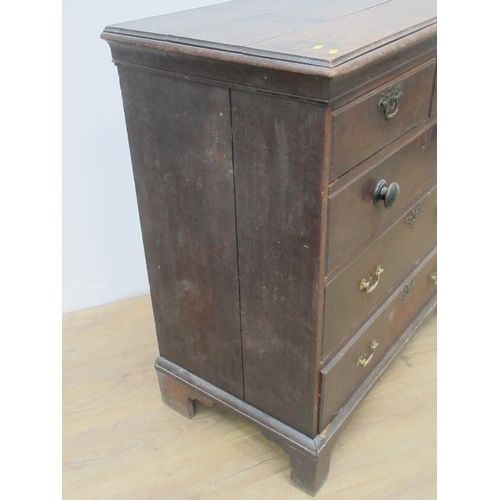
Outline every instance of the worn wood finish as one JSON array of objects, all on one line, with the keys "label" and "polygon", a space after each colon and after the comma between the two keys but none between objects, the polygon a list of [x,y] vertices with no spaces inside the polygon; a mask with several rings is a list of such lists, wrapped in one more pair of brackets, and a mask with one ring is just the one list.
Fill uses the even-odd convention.
[{"label": "worn wood finish", "polygon": [[317,444],[315,440],[299,432],[251,405],[246,403],[187,371],[175,364],[161,357],[157,357],[155,363],[155,369],[163,377],[168,378],[177,385],[183,386],[185,392],[190,394],[192,399],[209,405],[214,404],[229,408],[239,416],[259,425],[260,429],[283,445],[298,449],[312,457],[316,456]]},{"label": "worn wood finish", "polygon": [[436,68],[433,92],[432,102],[431,109],[431,116],[433,117],[437,117],[437,66]]},{"label": "worn wood finish", "polygon": [[404,134],[400,137],[389,144],[380,151],[369,158],[356,167],[343,175],[328,185],[328,194],[330,198],[333,194],[349,184],[379,163],[386,157],[391,156],[405,145],[420,136],[437,123],[436,118],[428,118],[415,127]]},{"label": "worn wood finish", "polygon": [[191,82],[185,82],[121,68],[120,77],[150,284],[157,328],[159,348],[162,355],[238,397],[243,397],[237,267],[231,139],[231,122],[228,91]]},{"label": "worn wood finish", "polygon": [[[334,417],[388,351],[394,343],[436,292],[436,284],[429,278],[438,269],[435,249],[402,283],[391,295],[386,302],[330,362],[321,370],[322,376],[322,388],[319,430],[322,431]],[[359,358],[365,359],[372,353],[371,343],[375,339],[379,345],[373,350],[373,356],[365,367],[357,364]]]},{"label": "worn wood finish", "polygon": [[[292,482],[314,495],[328,476],[330,451],[354,410],[436,302],[421,292],[419,302],[387,319],[384,304],[422,262],[435,243],[435,96],[436,24],[434,0],[371,0],[302,2],[291,0],[273,2],[237,0],[221,5],[108,27],[102,35],[109,43],[120,74],[160,350],[156,365],[164,403],[187,417],[192,417],[198,401],[222,406],[254,423],[290,456]],[[340,355],[372,332],[358,329],[364,324],[376,324],[379,318],[395,322],[363,378],[342,365]],[[390,211],[374,208],[371,198],[375,184],[382,176],[401,185],[401,199]],[[403,94],[396,116],[389,121],[377,104],[390,83],[401,83]],[[362,277],[374,284],[374,270],[379,263],[385,270],[377,287],[369,295],[359,289]]]},{"label": "worn wood finish", "polygon": [[[176,500],[191,497],[213,500],[236,498],[240,500],[270,499],[304,500],[308,495],[290,485],[288,457],[280,448],[264,438],[256,425],[217,405],[210,408],[199,404],[194,419],[188,420],[163,406],[151,360],[157,355],[155,324],[149,295],[69,313],[63,315],[62,350],[62,496],[68,499]],[[436,316],[431,315],[397,357],[356,411],[333,452],[329,478],[317,495],[318,499],[382,498],[416,500],[436,498]]]},{"label": "worn wood finish", "polygon": [[[106,29],[115,33],[133,33],[143,37],[189,44],[245,54],[260,54],[264,51],[275,58],[312,62],[319,65],[326,65],[325,56],[329,51],[312,51],[312,47],[306,47],[306,55],[301,57],[294,53],[291,57],[285,53],[290,50],[290,44],[286,41],[291,35],[293,42],[304,40],[301,32],[310,28],[317,30],[327,20],[358,14],[360,10],[368,9],[388,0],[351,0],[351,2],[333,2],[329,0],[318,0],[312,5],[305,4],[299,0],[270,2],[259,0],[233,0],[229,3],[203,7],[183,12],[148,18],[112,26]],[[276,41],[284,39],[285,50],[267,49],[267,44],[272,46]]]},{"label": "worn wood finish", "polygon": [[299,488],[314,497],[328,477],[332,449],[356,409],[391,362],[424,320],[434,309],[436,303],[435,295],[422,309],[365,379],[359,386],[344,406],[341,412],[337,414],[321,434],[312,439],[262,412],[213,386],[161,357],[157,358],[155,365],[157,371],[163,376],[171,379],[177,384],[184,385],[186,390],[193,398],[202,402],[207,401],[229,409],[238,415],[249,420],[260,428],[266,438],[280,446],[290,457],[291,481]]},{"label": "worn wood finish", "polygon": [[386,46],[375,52],[368,53],[340,66],[329,69],[247,55],[243,60],[242,55],[162,41],[142,39],[139,46],[136,38],[129,35],[103,32],[102,37],[110,44],[115,64],[155,72],[167,73],[172,77],[243,89],[250,92],[264,92],[284,94],[290,97],[326,103],[332,102],[336,108],[342,105],[409,69],[436,56],[437,31],[434,24]]},{"label": "worn wood finish", "polygon": [[338,108],[372,90],[401,76],[406,72],[432,59],[437,57],[437,27],[435,24],[403,37],[392,43],[388,44],[375,51],[367,53],[351,60],[337,67],[332,68],[332,80],[330,84],[330,100],[333,104],[334,108]]},{"label": "worn wood finish", "polygon": [[108,26],[105,33],[130,34],[144,38],[185,44],[245,55],[251,55],[330,68],[355,58],[435,23],[436,9],[434,0],[421,0],[417,3],[413,0],[354,0],[350,2],[319,0],[313,4],[305,5],[301,2],[292,0],[273,2],[234,0],[230,3],[196,9],[180,14],[172,14]]},{"label": "worn wood finish", "polygon": [[[408,214],[404,215],[369,247],[340,272],[335,278],[326,285],[325,300],[325,319],[323,345],[323,358],[329,356],[336,347],[352,333],[366,314],[374,307],[405,273],[417,259],[424,256],[426,252],[436,244],[437,209],[436,188],[417,201],[412,209],[418,208],[418,213],[413,226],[406,223]],[[379,264],[384,269],[377,286],[370,294],[360,290],[360,282],[365,279],[373,285],[376,280],[374,273]]]},{"label": "worn wood finish", "polygon": [[[260,91],[283,94],[302,99],[327,102],[330,94],[330,78],[326,70],[297,64],[292,64],[275,61],[269,61],[256,57],[252,65],[243,64],[241,56],[224,52],[219,53],[206,49],[181,45],[170,42],[162,42],[151,40],[145,40],[139,46],[132,36],[103,33],[102,37],[109,42],[112,50],[113,60],[117,65],[154,72],[168,72],[169,76],[185,80],[200,80],[208,84],[232,88],[238,88],[253,92]],[[221,56],[214,59],[214,55]]]},{"label": "worn wood finish", "polygon": [[[384,151],[371,160],[368,168],[361,166],[359,174],[329,196],[328,237],[328,257],[327,276],[360,245],[376,232],[436,178],[437,151],[437,137],[436,124],[429,127],[416,136],[411,135],[405,137],[399,148],[390,154]],[[397,182],[400,188],[400,195],[395,205],[388,209],[383,205],[375,206],[373,202],[373,194],[376,184],[383,179],[388,183]]]},{"label": "worn wood finish", "polygon": [[372,388],[385,370],[390,362],[405,345],[428,315],[433,312],[437,304],[437,293],[431,299],[422,309],[416,318],[411,322],[403,333],[399,338],[392,346],[379,363],[370,373],[363,383],[359,386],[346,403],[324,430],[324,431],[315,438],[319,452],[333,440],[338,438],[340,433],[345,427],[352,415],[354,411]]},{"label": "worn wood finish", "polygon": [[264,429],[262,432],[265,437],[279,446],[287,453],[290,459],[290,478],[293,484],[310,495],[315,496],[328,478],[332,450],[336,440],[332,438],[327,445],[322,447],[321,450],[314,450],[314,454],[306,453],[303,449],[285,442],[278,436]]},{"label": "worn wood finish", "polygon": [[[335,67],[368,53],[390,42],[435,23],[436,9],[434,0],[424,0],[417,4],[414,0],[391,0],[369,8],[360,10],[355,13],[337,18],[332,18],[318,26],[263,41],[252,46],[253,48],[290,55],[295,60],[302,60],[307,63]],[[323,44],[322,48],[315,50],[316,44]],[[332,49],[338,52],[332,53]],[[356,2],[345,2],[348,4]]]},{"label": "worn wood finish", "polygon": [[212,406],[212,401],[202,396],[198,393],[175,381],[161,372],[157,371],[158,380],[163,403],[183,416],[190,419],[193,418],[195,412],[194,407],[194,402],[196,400],[208,406]]},{"label": "worn wood finish", "polygon": [[234,165],[235,171],[243,353],[245,385],[245,401],[311,437],[315,436],[317,361],[316,357],[320,294],[318,284],[321,268],[323,203],[322,185],[324,181],[325,108],[278,98],[232,91]]},{"label": "worn wood finish", "polygon": [[[429,116],[430,110],[435,68],[435,61],[430,61],[422,66],[376,89],[346,106],[335,111],[333,117],[334,124],[333,143],[333,157],[330,177],[331,181],[339,177]],[[392,119],[387,119],[383,110],[379,105],[383,94],[387,92],[390,85],[399,85],[402,95],[397,113]],[[352,148],[354,142],[358,147]]]}]

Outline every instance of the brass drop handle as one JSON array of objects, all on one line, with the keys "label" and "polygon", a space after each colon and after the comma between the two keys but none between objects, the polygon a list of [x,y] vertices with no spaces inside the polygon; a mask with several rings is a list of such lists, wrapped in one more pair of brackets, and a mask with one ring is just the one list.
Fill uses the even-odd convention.
[{"label": "brass drop handle", "polygon": [[375,271],[376,282],[371,285],[370,282],[363,278],[360,284],[360,290],[365,292],[369,294],[370,293],[376,288],[379,282],[380,276],[384,271],[382,267],[378,265]]},{"label": "brass drop handle", "polygon": [[402,87],[399,85],[390,85],[385,93],[382,94],[382,98],[377,106],[382,109],[383,109],[386,119],[391,119],[397,114],[399,107],[399,101],[403,94],[400,89]]},{"label": "brass drop handle", "polygon": [[373,357],[375,350],[379,345],[376,339],[374,339],[371,343],[369,349],[369,353],[367,357],[366,353],[364,359],[360,356],[357,361],[357,366],[365,367],[370,362]]},{"label": "brass drop handle", "polygon": [[433,272],[429,277],[429,282],[430,280],[433,284],[437,285],[437,272]]},{"label": "brass drop handle", "polygon": [[377,184],[374,190],[373,195],[373,203],[377,206],[384,204],[385,208],[391,208],[396,202],[399,197],[400,192],[400,188],[398,184],[394,182],[388,185],[385,180],[380,180]]}]

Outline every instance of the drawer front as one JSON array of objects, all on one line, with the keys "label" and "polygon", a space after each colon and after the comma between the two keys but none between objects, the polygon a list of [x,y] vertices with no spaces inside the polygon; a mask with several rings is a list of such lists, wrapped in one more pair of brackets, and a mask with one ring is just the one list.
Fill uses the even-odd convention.
[{"label": "drawer front", "polygon": [[[330,196],[329,203],[328,266],[327,275],[354,250],[374,233],[397,212],[436,178],[436,124],[390,155],[363,172],[344,187]],[[386,208],[383,203],[377,206],[373,203],[373,194],[377,183],[382,180],[386,180],[387,184],[398,183],[400,190],[400,196],[392,207]]]},{"label": "drawer front", "polygon": [[[323,344],[323,359],[337,347],[340,342],[346,338],[385,294],[407,271],[411,266],[435,244],[436,238],[437,209],[436,204],[436,189],[434,188],[418,200],[410,211],[404,214],[370,246],[359,255],[330,282],[326,285],[325,296],[325,314]],[[377,279],[375,271],[379,265],[384,270]],[[362,280],[365,280],[365,289],[361,289]]]},{"label": "drawer front", "polygon": [[375,153],[429,116],[431,105],[436,62],[432,60],[393,80],[364,96],[333,112],[333,151],[330,181],[334,180]]},{"label": "drawer front", "polygon": [[436,292],[437,263],[436,252],[434,249],[429,256],[402,284],[391,296],[384,306],[362,327],[356,335],[321,371],[322,386],[320,419],[319,428],[320,432],[324,429],[378,363]]}]

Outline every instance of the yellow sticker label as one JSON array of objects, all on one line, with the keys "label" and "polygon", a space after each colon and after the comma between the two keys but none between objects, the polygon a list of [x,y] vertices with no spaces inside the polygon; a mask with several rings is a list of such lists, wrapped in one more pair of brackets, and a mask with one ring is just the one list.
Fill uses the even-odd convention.
[{"label": "yellow sticker label", "polygon": [[313,50],[318,50],[324,47],[324,45],[315,45],[313,48]]},{"label": "yellow sticker label", "polygon": [[331,49],[330,51],[329,49],[329,54],[334,54],[338,53],[338,49]]}]

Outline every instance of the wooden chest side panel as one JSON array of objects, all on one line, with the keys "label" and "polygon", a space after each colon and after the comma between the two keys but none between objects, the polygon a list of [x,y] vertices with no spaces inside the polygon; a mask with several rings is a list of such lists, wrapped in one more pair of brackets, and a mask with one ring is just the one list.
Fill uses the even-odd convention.
[{"label": "wooden chest side panel", "polygon": [[237,397],[243,398],[235,220],[229,91],[193,82],[185,82],[148,73],[119,67],[120,77],[150,284],[160,355]]},{"label": "wooden chest side panel", "polygon": [[323,262],[321,233],[323,212],[323,198],[322,193],[325,137],[326,108],[296,101],[237,91],[232,91],[233,140],[237,214],[237,223],[245,393],[245,401],[308,436],[314,436],[316,432],[318,378],[317,355],[321,266]]}]

